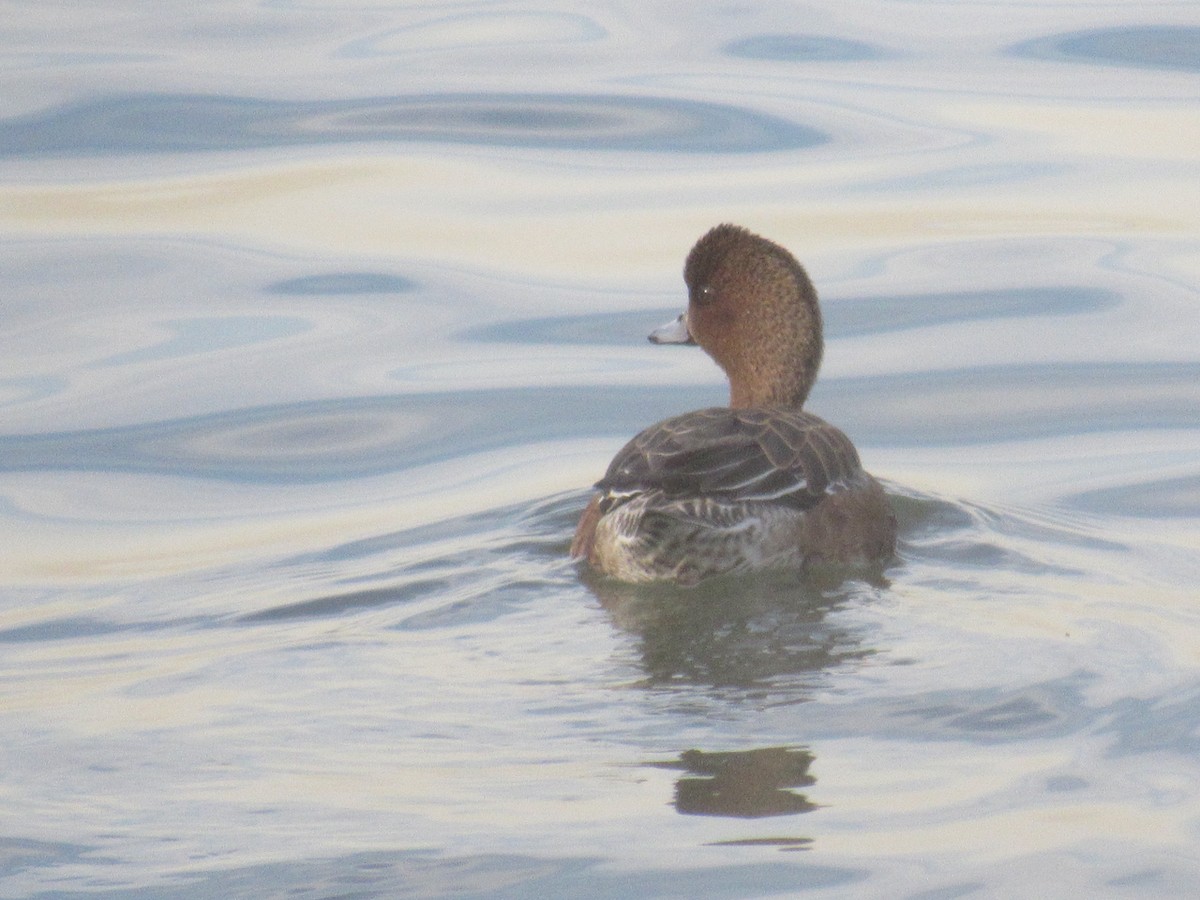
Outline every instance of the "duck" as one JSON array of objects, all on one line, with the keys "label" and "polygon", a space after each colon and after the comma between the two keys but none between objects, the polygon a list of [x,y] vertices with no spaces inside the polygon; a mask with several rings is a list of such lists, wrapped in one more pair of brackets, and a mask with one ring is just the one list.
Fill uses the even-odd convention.
[{"label": "duck", "polygon": [[781,570],[804,572],[819,566],[859,567],[886,563],[895,553],[896,519],[882,485],[864,469],[853,443],[841,430],[802,408],[818,375],[824,349],[822,320],[817,293],[805,269],[787,249],[736,224],[720,224],[706,232],[688,253],[683,271],[689,299],[684,313],[648,336],[654,344],[698,344],[724,371],[729,381],[729,405],[692,411],[663,420],[641,431],[616,454],[581,516],[570,547],[570,555],[603,576],[631,583],[662,582],[690,585],[721,575]]}]

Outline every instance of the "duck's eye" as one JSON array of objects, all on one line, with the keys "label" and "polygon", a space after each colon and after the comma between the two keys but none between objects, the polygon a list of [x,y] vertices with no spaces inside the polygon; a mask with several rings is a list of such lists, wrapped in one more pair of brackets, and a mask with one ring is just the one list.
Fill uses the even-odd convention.
[{"label": "duck's eye", "polygon": [[715,289],[710,285],[706,284],[701,286],[694,291],[694,302],[699,305],[706,305],[714,301],[717,295]]}]

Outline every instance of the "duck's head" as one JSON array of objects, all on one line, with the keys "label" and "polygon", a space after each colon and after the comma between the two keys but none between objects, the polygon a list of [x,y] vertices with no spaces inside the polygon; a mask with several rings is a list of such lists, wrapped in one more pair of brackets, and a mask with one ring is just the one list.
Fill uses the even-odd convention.
[{"label": "duck's head", "polygon": [[730,381],[730,406],[737,407],[775,405],[802,406],[816,378],[823,352],[822,322],[815,290],[804,269],[786,249],[738,226],[723,223],[710,230],[691,248],[683,273],[689,292],[689,305],[679,319],[651,333],[650,340],[656,343],[697,343],[722,367]]}]

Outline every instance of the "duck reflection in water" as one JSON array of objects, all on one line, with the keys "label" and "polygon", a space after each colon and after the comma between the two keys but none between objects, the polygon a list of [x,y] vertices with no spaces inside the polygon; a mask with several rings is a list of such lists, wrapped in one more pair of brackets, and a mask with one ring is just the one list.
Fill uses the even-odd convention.
[{"label": "duck reflection in water", "polygon": [[693,749],[684,752],[677,761],[648,763],[655,768],[684,770],[688,775],[677,780],[674,805],[679,814],[748,818],[757,818],[805,813],[818,808],[805,795],[794,792],[792,788],[812,786],[816,779],[808,771],[815,757],[803,748],[770,747],[736,752],[705,752]]},{"label": "duck reflection in water", "polygon": [[[776,706],[804,703],[829,671],[871,654],[855,630],[830,621],[830,613],[873,589],[861,582],[816,583],[812,578],[759,576],[716,578],[690,589],[667,585],[628,585],[603,578],[585,581],[612,617],[614,624],[635,639],[646,690],[674,694],[685,704],[704,698],[709,702]],[[809,771],[815,756],[805,748],[768,747],[736,751],[685,750],[675,761],[646,763],[656,768],[679,769],[685,774],[675,784],[674,807],[681,814],[751,819],[802,814],[819,807],[798,789],[816,783]],[[804,850],[812,841],[808,837],[753,837],[721,843],[772,846],[784,850]]]},{"label": "duck reflection in water", "polygon": [[715,578],[690,589],[666,585],[630,585],[602,578],[584,580],[619,629],[635,637],[645,688],[696,687],[705,692],[768,699],[772,704],[803,702],[821,673],[873,653],[853,630],[829,620],[829,614],[873,589],[861,582],[837,582],[823,585],[813,579],[776,575]]}]

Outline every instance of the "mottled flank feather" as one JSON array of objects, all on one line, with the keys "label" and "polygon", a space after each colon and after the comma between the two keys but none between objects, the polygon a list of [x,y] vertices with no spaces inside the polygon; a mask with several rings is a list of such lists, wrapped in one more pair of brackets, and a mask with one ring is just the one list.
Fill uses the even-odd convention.
[{"label": "mottled flank feather", "polygon": [[620,451],[597,486],[601,568],[628,581],[671,580],[687,584],[723,572],[803,566],[807,558],[800,542],[807,512],[836,493],[863,487],[867,480],[853,446],[842,432],[812,414],[788,408],[733,409],[712,407],[668,419],[641,432]]}]

